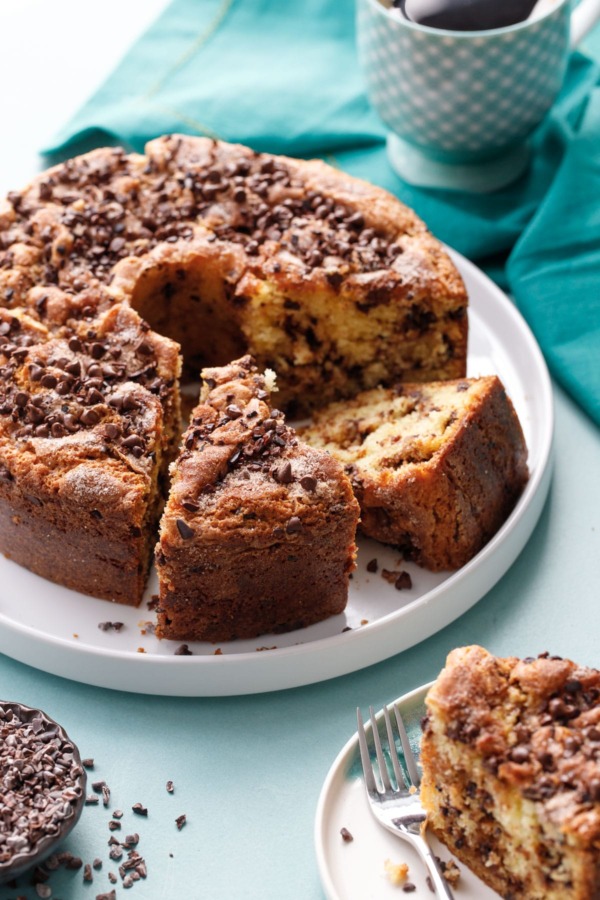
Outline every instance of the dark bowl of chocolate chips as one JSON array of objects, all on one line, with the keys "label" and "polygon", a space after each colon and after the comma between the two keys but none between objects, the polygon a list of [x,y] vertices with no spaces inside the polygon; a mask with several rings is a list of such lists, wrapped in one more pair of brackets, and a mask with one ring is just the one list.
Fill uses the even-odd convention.
[{"label": "dark bowl of chocolate chips", "polygon": [[41,711],[14,702],[0,701],[0,884],[13,879],[31,867],[42,862],[70,832],[79,819],[85,802],[86,776],[78,749],[60,726]]}]

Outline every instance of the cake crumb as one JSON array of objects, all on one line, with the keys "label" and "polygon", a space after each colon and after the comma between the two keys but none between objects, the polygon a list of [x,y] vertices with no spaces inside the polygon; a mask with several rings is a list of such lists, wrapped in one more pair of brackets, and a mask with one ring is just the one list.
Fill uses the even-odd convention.
[{"label": "cake crumb", "polygon": [[390,859],[386,859],[384,865],[385,870],[388,880],[393,884],[397,886],[403,885],[406,881],[409,870],[408,864],[404,863],[393,863]]},{"label": "cake crumb", "polygon": [[452,860],[446,861],[439,859],[438,860],[442,874],[447,883],[451,885],[454,889],[458,884],[460,877],[460,870],[456,863]]}]

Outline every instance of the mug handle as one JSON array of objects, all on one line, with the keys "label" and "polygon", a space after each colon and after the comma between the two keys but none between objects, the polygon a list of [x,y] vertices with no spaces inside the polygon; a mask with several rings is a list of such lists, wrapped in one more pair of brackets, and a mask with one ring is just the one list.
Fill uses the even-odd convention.
[{"label": "mug handle", "polygon": [[600,0],[582,0],[573,10],[571,14],[571,31],[570,44],[574,49],[589,32],[600,18]]}]

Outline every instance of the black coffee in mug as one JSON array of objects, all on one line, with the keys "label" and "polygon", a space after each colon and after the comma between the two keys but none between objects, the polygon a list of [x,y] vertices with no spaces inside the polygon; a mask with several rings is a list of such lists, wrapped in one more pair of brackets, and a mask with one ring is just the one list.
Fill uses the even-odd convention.
[{"label": "black coffee in mug", "polygon": [[537,0],[394,0],[394,4],[408,20],[426,26],[448,30],[465,31],[482,31],[510,26],[528,18],[536,4]]}]

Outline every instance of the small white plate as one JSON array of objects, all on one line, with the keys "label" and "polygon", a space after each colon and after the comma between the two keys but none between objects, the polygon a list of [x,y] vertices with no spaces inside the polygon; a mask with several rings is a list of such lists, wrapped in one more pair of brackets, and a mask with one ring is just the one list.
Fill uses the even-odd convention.
[{"label": "small white plate", "polygon": [[[358,568],[351,582],[347,612],[302,630],[219,645],[189,643],[193,656],[175,656],[176,643],[157,640],[145,627],[155,617],[146,604],[157,588],[154,574],[139,610],[90,598],[50,583],[0,556],[0,652],[50,673],[93,685],[135,692],[179,696],[210,696],[244,694],[289,688],[321,681],[363,668],[401,652],[445,627],[481,599],[510,567],[526,543],[540,515],[551,480],[553,406],[550,379],[538,345],[516,308],[491,280],[459,254],[450,251],[465,280],[470,297],[468,375],[473,376],[495,373],[501,378],[518,412],[529,450],[530,479],[513,513],[495,536],[477,556],[457,572],[432,574],[412,564],[401,564],[411,575],[413,588],[399,592],[379,574],[368,574],[365,564],[377,557],[380,569],[399,569],[399,554],[392,549],[365,539],[359,542]],[[125,624],[120,632],[99,630],[98,623],[117,620]]]},{"label": "small white plate", "polygon": [[[370,810],[363,783],[357,735],[355,734],[339,753],[326,778],[319,799],[315,822],[315,846],[320,876],[327,900],[397,900],[405,896],[420,898],[434,897],[426,883],[426,871],[423,863],[410,845],[378,824]],[[401,697],[396,701],[405,723],[413,751],[417,757],[420,738],[420,721],[425,712],[424,700],[429,684]],[[498,900],[499,895],[486,886],[463,864],[455,860],[460,870],[460,879],[454,892],[456,900]],[[406,894],[388,878],[385,868],[387,859],[393,864],[407,863],[409,867],[407,879],[418,888],[414,893]],[[445,862],[453,858],[447,849],[432,837],[431,845],[438,856]],[[343,827],[352,835],[352,841],[344,841],[340,832]]]}]

